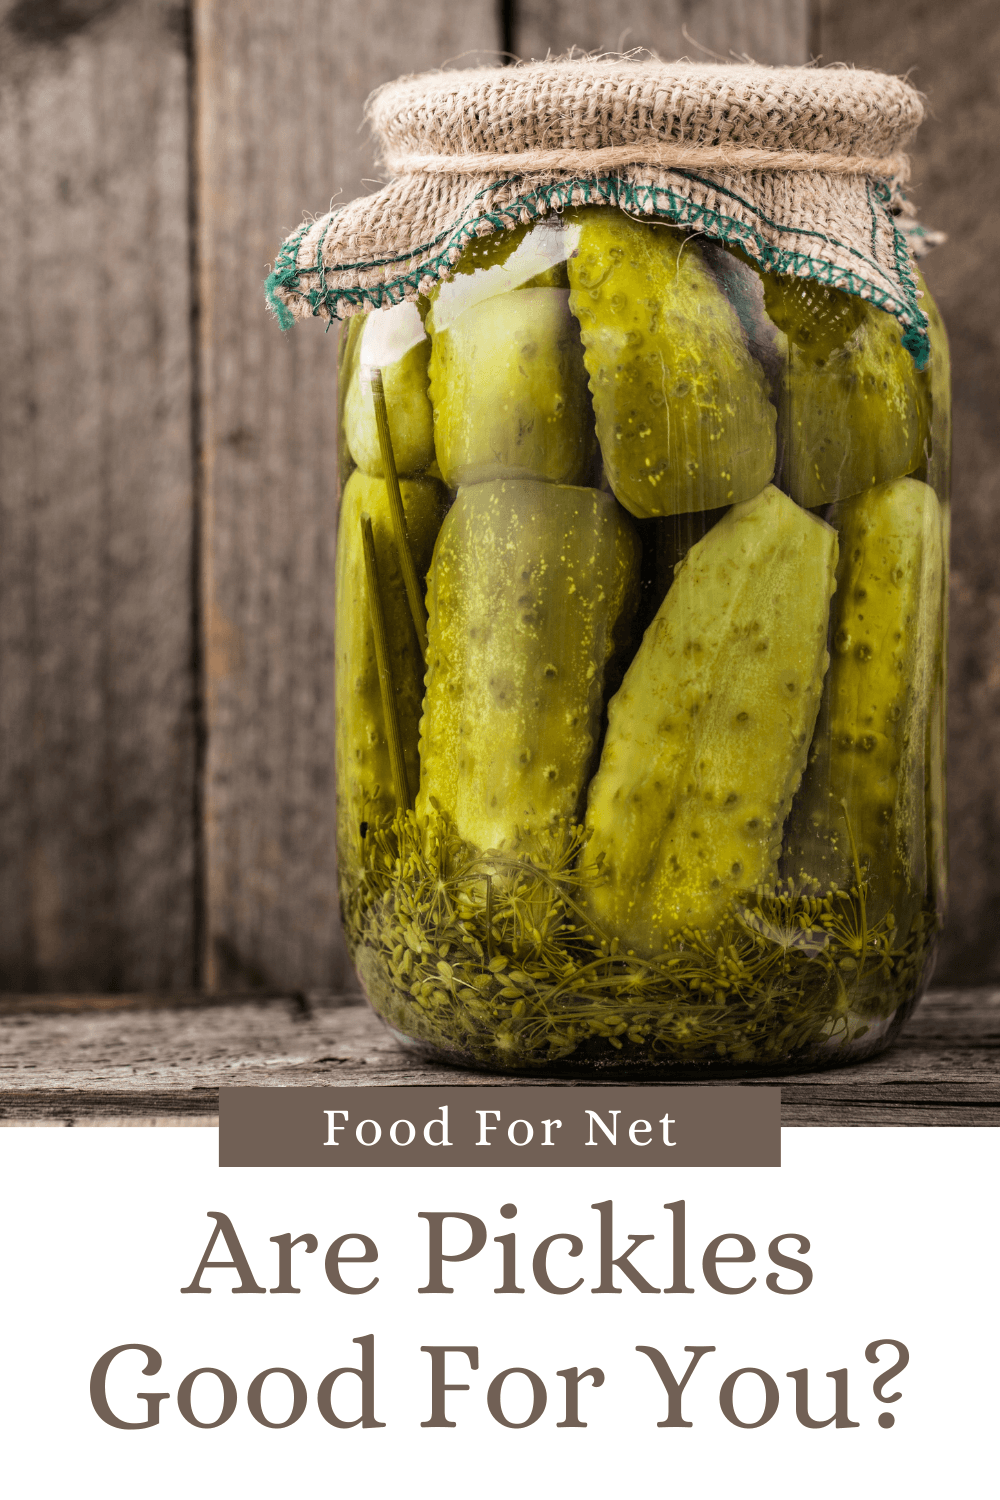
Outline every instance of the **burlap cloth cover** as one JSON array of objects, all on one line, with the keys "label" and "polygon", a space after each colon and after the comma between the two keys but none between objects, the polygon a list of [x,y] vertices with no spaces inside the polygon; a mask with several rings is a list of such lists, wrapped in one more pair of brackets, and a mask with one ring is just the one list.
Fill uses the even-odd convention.
[{"label": "burlap cloth cover", "polygon": [[920,308],[907,244],[897,221],[908,163],[902,153],[924,115],[920,95],[895,76],[849,70],[580,59],[418,75],[385,85],[370,98],[366,111],[391,180],[381,190],[302,224],[283,244],[266,292],[283,328],[309,315],[336,318],[413,299],[444,278],[470,238],[546,217],[573,204],[612,204],[633,215],[659,217],[745,251],[763,268],[807,277],[855,293],[896,316],[919,366],[927,357],[926,317]]}]

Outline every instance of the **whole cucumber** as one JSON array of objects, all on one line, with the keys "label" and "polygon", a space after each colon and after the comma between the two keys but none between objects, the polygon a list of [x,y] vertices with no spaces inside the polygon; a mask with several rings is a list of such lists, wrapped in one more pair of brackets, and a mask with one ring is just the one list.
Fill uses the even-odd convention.
[{"label": "whole cucumber", "polygon": [[859,298],[801,278],[762,274],[766,312],[788,343],[779,397],[779,445],[782,454],[781,485],[797,501],[809,509],[852,496],[866,488],[912,473],[922,461],[928,430],[928,402],[912,358],[902,343],[902,330],[895,318]]},{"label": "whole cucumber", "polygon": [[892,911],[903,930],[924,900],[928,879],[927,752],[935,674],[939,670],[943,538],[940,508],[933,489],[917,480],[901,479],[873,488],[840,505],[836,519],[840,535],[840,560],[832,623],[832,659],[812,750],[786,834],[785,873],[819,879],[823,885],[849,889],[856,881],[855,858],[869,882],[867,908],[870,923]]},{"label": "whole cucumber", "polygon": [[461,836],[480,849],[515,845],[518,835],[537,832],[579,813],[600,728],[606,672],[634,608],[638,588],[639,548],[632,524],[611,495],[597,490],[524,481],[501,480],[461,488],[440,532],[428,578],[428,662],[420,747],[421,782],[416,811],[425,816],[434,805],[451,816]]},{"label": "whole cucumber", "polygon": [[666,516],[743,502],[758,494],[774,475],[776,413],[768,398],[764,373],[750,354],[737,314],[719,287],[694,239],[669,225],[634,221],[616,210],[586,209],[572,215],[580,233],[577,255],[569,261],[570,307],[579,321],[604,466],[616,497],[637,517]]},{"label": "whole cucumber", "polygon": [[[419,780],[418,731],[422,700],[423,664],[404,588],[384,482],[355,469],[344,488],[338,529],[335,632],[336,758],[339,845],[342,871],[354,869],[361,862],[362,823],[394,811],[396,804],[375,654],[361,532],[361,517],[371,518],[390,653],[390,665],[409,785],[415,790]],[[400,487],[411,548],[420,575],[426,571],[447,498],[442,486],[435,480],[401,480]]]},{"label": "whole cucumber", "polygon": [[836,533],[770,485],[757,497],[732,508],[687,554],[609,709],[607,736],[588,800],[588,861],[603,855],[607,881],[590,892],[590,911],[607,934],[645,957],[663,950],[680,927],[716,928],[740,892],[775,877],[783,825],[806,762],[827,665],[827,628],[837,555]]}]

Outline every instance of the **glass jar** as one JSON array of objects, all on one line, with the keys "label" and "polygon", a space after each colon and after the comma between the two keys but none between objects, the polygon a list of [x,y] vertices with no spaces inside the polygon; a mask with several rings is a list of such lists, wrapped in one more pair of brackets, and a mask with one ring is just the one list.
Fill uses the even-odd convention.
[{"label": "glass jar", "polygon": [[[603,207],[577,209],[473,242],[430,297],[346,320],[342,333],[336,645],[338,832],[342,913],[352,956],[370,1003],[398,1037],[437,1058],[488,1069],[553,1074],[750,1075],[854,1061],[887,1045],[928,979],[945,894],[944,667],[949,434],[947,341],[930,297],[932,358],[919,372],[890,313],[812,280],[763,273],[743,255],[686,230]],[[378,431],[382,396],[391,444]]]}]

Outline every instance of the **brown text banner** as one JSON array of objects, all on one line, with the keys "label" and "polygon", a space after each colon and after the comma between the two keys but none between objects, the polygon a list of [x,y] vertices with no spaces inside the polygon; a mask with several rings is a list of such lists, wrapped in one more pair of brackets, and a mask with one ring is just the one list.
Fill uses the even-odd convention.
[{"label": "brown text banner", "polygon": [[550,1166],[745,1167],[780,1166],[780,1089],[767,1087],[561,1086],[529,1085],[502,1088],[472,1085],[435,1087],[319,1088],[232,1087],[220,1089],[220,1167]]}]

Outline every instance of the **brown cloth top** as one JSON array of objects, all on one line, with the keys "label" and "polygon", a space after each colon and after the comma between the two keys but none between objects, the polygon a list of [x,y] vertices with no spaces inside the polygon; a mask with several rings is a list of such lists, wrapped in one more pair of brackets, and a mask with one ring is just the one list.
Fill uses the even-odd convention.
[{"label": "brown cloth top", "polygon": [[283,326],[307,316],[340,317],[414,298],[447,276],[467,241],[585,203],[616,205],[633,215],[663,218],[745,251],[762,269],[803,276],[860,295],[898,318],[918,364],[927,359],[926,318],[920,308],[907,243],[895,220],[905,206],[899,191],[908,171],[904,150],[924,115],[920,95],[898,77],[843,68],[783,68],[586,58],[417,75],[385,85],[371,96],[366,111],[391,180],[378,191],[301,225],[283,246],[268,284],[268,297]]}]

